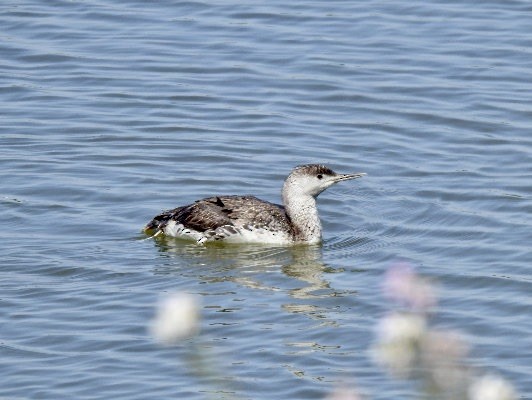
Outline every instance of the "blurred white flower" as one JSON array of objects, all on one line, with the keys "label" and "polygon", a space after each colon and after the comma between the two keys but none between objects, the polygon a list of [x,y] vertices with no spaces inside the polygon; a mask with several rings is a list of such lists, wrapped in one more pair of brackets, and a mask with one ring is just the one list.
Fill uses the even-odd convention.
[{"label": "blurred white flower", "polygon": [[420,343],[426,332],[426,322],[425,318],[416,314],[400,313],[393,313],[383,318],[379,323],[377,327],[377,334],[378,340],[376,345],[373,349],[373,354],[377,362],[388,369],[392,374],[403,377],[409,376],[414,365],[419,356],[419,349]]},{"label": "blurred white flower", "polygon": [[436,295],[433,286],[428,280],[417,275],[412,267],[407,264],[401,263],[389,268],[384,278],[383,289],[385,296],[405,306],[417,311],[427,311],[436,305]]},{"label": "blurred white flower", "polygon": [[386,316],[377,324],[377,331],[379,342],[404,342],[417,341],[425,333],[426,327],[426,322],[425,318],[416,314],[404,313],[395,312]]},{"label": "blurred white flower", "polygon": [[469,389],[469,400],[516,400],[517,396],[515,390],[511,384],[499,376],[493,375],[485,375],[472,383]]},{"label": "blurred white flower", "polygon": [[428,326],[429,313],[437,303],[436,293],[430,280],[419,276],[410,265],[403,263],[391,267],[386,273],[383,284],[383,292],[385,296],[401,306],[403,313],[395,312],[383,318],[377,326],[377,342],[372,348],[372,354],[377,362],[395,376],[401,378],[415,378],[423,382],[426,398],[482,400],[517,400],[516,392],[511,384],[497,376],[488,375],[472,382],[472,368],[467,362],[469,346],[458,333],[446,330],[433,329]]},{"label": "blurred white flower", "polygon": [[362,400],[362,399],[356,390],[352,388],[348,388],[342,386],[337,388],[331,393],[326,397],[326,400]]},{"label": "blurred white flower", "polygon": [[199,331],[199,323],[200,317],[198,296],[184,293],[172,293],[161,298],[157,307],[155,318],[151,321],[150,330],[153,337],[159,342],[166,345],[174,344],[179,341],[196,335]]}]

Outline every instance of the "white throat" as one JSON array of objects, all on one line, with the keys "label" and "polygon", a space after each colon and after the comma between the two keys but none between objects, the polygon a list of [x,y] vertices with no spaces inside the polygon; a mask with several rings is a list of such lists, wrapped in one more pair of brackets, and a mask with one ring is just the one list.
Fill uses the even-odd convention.
[{"label": "white throat", "polygon": [[294,227],[295,239],[298,242],[307,242],[312,244],[321,242],[321,233],[322,229],[315,198],[310,195],[302,195],[291,191],[290,188],[284,188],[283,193],[283,201],[287,215],[288,215]]}]

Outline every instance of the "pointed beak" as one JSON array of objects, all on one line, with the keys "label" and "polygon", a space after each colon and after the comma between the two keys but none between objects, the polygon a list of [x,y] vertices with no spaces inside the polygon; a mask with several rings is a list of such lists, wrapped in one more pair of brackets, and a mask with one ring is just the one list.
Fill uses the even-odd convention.
[{"label": "pointed beak", "polygon": [[356,179],[364,176],[368,174],[365,173],[355,173],[351,174],[339,174],[336,176],[335,177],[334,181],[336,182],[340,182],[340,181]]}]

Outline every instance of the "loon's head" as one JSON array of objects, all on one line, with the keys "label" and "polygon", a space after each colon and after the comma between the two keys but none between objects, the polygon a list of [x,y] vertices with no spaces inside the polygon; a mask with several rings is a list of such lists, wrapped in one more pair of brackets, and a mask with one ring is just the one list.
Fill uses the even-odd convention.
[{"label": "loon's head", "polygon": [[327,188],[341,181],[349,180],[359,178],[367,174],[363,173],[339,174],[324,165],[316,164],[300,165],[293,169],[285,181],[283,188],[283,196],[287,196],[288,194],[309,196],[316,197]]}]

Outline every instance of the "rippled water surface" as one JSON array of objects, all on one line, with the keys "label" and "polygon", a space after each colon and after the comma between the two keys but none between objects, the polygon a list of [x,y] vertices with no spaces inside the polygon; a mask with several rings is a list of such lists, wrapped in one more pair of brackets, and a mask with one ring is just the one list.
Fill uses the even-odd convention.
[{"label": "rippled water surface", "polygon": [[[356,382],[371,399],[413,398],[411,386],[388,379],[367,355],[376,325],[389,306],[379,293],[383,272],[396,262],[408,262],[439,282],[441,303],[435,323],[464,333],[472,345],[470,362],[481,370],[497,373],[514,383],[522,399],[532,399],[532,284],[531,280],[532,206],[532,8],[528,1],[469,1],[263,2],[23,1],[5,1],[0,7],[0,249],[2,257],[0,272],[0,397],[8,399],[206,399],[323,399],[340,381]],[[319,196],[325,239],[322,247],[275,248],[264,246],[203,247],[171,240],[145,240],[140,228],[158,212],[213,194],[251,193],[277,203],[282,181],[294,165],[320,161],[341,172],[367,172],[366,178],[340,184]],[[157,346],[146,330],[160,294],[175,291],[197,293],[202,299],[202,331],[199,338],[168,348]],[[224,378],[221,386],[210,385],[205,377],[191,372],[190,361],[198,351],[208,357],[208,363]]]}]

